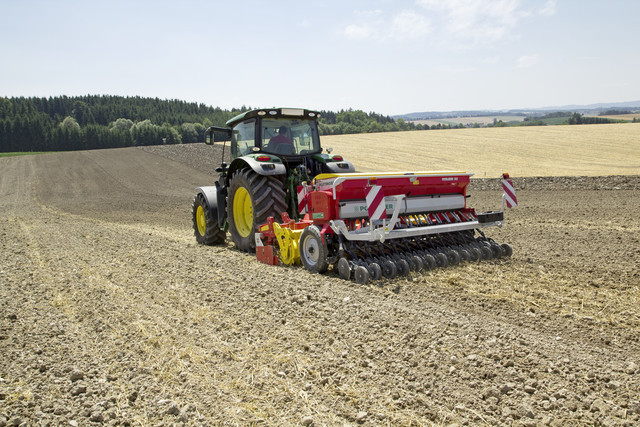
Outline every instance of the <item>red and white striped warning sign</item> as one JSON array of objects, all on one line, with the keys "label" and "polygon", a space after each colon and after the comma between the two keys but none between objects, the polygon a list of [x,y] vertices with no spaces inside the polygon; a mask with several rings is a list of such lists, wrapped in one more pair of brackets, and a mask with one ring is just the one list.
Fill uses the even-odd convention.
[{"label": "red and white striped warning sign", "polygon": [[517,206],[517,199],[515,190],[512,181],[509,176],[506,172],[502,177],[502,183],[503,189],[505,196],[506,206],[510,208]]},{"label": "red and white striped warning sign", "polygon": [[377,185],[374,185],[369,187],[365,187],[365,191],[367,207],[369,217],[370,221],[378,220],[387,218],[384,195],[384,193],[381,186]]},{"label": "red and white striped warning sign", "polygon": [[298,208],[299,212],[299,213],[303,215],[307,213],[307,196],[309,192],[307,186],[303,185],[297,187]]}]

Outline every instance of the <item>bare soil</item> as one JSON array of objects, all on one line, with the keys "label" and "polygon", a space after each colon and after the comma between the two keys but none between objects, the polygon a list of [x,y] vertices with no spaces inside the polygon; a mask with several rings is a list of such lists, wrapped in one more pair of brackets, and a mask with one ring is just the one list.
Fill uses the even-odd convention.
[{"label": "bare soil", "polygon": [[[640,176],[585,178],[515,178],[520,206],[507,212],[507,226],[487,234],[514,247],[513,258],[458,266],[365,286],[340,280],[335,274],[313,275],[301,268],[269,267],[227,245],[218,247],[197,246],[191,228],[191,200],[196,186],[212,184],[219,159],[199,145],[70,152],[0,159],[0,425],[348,425],[637,425],[640,421],[640,279],[637,263],[640,258]],[[473,180],[469,204],[482,211],[499,208],[501,191],[496,180]]]}]

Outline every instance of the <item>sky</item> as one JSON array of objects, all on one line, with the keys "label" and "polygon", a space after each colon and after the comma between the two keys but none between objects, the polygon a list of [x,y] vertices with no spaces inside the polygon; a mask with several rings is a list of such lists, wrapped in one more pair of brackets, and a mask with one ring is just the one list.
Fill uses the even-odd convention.
[{"label": "sky", "polygon": [[640,100],[640,0],[325,0],[313,1],[275,0],[184,0],[70,1],[0,0],[0,96],[44,97],[66,95],[114,95],[177,99],[219,107],[301,107],[320,110],[357,109],[389,115],[428,111],[523,109],[567,105]]}]

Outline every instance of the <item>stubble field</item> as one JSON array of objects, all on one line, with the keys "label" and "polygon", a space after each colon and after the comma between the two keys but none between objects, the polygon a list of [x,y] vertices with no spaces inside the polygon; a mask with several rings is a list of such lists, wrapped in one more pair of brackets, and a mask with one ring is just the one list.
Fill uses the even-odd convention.
[{"label": "stubble field", "polygon": [[357,159],[357,169],[363,171],[390,170],[459,170],[473,172],[476,177],[499,177],[504,171],[518,177],[546,176],[640,175],[640,126],[631,123],[627,124],[563,126],[487,128],[400,132],[384,134],[369,134],[328,136],[323,139],[323,146],[334,148],[334,152],[342,154],[348,159]]},{"label": "stubble field", "polygon": [[[194,187],[211,183],[221,148],[198,144],[49,154],[0,159],[0,425],[577,425],[637,425],[640,421],[640,277],[636,266],[640,255],[638,128],[576,126],[554,139],[547,128],[521,138],[501,132],[458,134],[432,131],[426,141],[413,134],[324,138],[324,145],[354,160],[359,170],[462,169],[492,178],[507,170],[513,175],[521,206],[507,212],[507,225],[489,235],[514,247],[512,259],[461,265],[366,287],[343,281],[332,275],[312,275],[300,268],[269,267],[230,247],[199,247],[191,233],[190,205]],[[498,208],[501,194],[497,180],[472,180],[469,204],[481,210]],[[466,137],[478,148],[475,154],[456,152]],[[419,143],[423,157],[401,144],[399,138]],[[617,132],[632,136],[624,144],[603,135]],[[584,128],[602,135],[592,141],[580,133]],[[573,140],[580,142],[581,153],[562,145]]]}]

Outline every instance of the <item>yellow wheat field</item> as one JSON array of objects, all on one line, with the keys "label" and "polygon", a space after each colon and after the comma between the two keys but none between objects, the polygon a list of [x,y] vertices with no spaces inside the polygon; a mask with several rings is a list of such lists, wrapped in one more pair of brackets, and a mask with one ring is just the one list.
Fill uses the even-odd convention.
[{"label": "yellow wheat field", "polygon": [[327,136],[322,137],[323,147],[333,147],[333,153],[342,155],[353,162],[357,170],[362,172],[381,171],[406,171],[451,170],[473,172],[476,177],[499,177],[504,171],[516,176],[573,176],[640,175],[640,124],[627,123],[621,124],[458,129]]},{"label": "yellow wheat field", "polygon": [[606,118],[614,120],[627,120],[631,121],[635,119],[637,120],[640,119],[640,113],[631,113],[629,114],[610,115],[600,116],[595,116],[597,117]]}]

